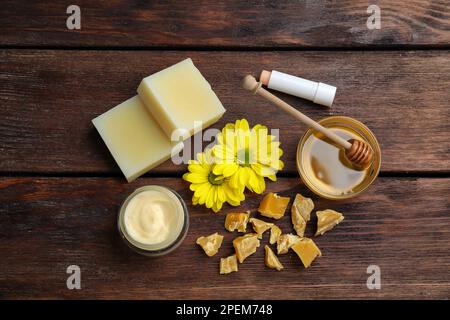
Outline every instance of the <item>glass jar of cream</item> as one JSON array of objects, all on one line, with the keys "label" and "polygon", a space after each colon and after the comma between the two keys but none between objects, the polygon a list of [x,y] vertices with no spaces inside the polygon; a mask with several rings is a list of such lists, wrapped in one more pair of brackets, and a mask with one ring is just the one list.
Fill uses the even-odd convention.
[{"label": "glass jar of cream", "polygon": [[178,193],[168,188],[154,185],[149,185],[137,189],[130,195],[126,199],[122,205],[119,213],[118,222],[119,233],[126,244],[135,251],[141,254],[154,257],[164,255],[170,252],[179,246],[186,236],[189,224],[189,220],[188,211],[185,203]]}]

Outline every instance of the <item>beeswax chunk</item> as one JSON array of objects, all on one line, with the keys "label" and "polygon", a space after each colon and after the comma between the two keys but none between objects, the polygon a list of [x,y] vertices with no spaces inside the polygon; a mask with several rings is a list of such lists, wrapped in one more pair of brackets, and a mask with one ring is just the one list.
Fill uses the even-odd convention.
[{"label": "beeswax chunk", "polygon": [[283,269],[284,268],[278,258],[272,250],[268,245],[265,245],[265,263],[267,267],[278,270],[279,271]]},{"label": "beeswax chunk", "polygon": [[179,137],[186,138],[201,130],[201,127],[195,127],[195,122],[201,121],[204,128],[216,122],[223,114],[225,110],[220,101],[212,89],[210,85],[195,66],[190,58],[189,58],[143,79],[138,88],[138,94],[154,117],[159,123],[165,133],[170,138],[176,129]]},{"label": "beeswax chunk", "polygon": [[246,234],[243,236],[237,237],[237,238],[233,240],[233,246],[235,250],[238,261],[241,263],[249,256],[256,252],[256,249],[260,246],[260,242],[257,237],[257,234]]},{"label": "beeswax chunk", "polygon": [[282,254],[286,254],[290,248],[301,240],[299,236],[291,234],[283,234],[281,235],[280,235],[277,241],[277,253],[278,255]]},{"label": "beeswax chunk", "polygon": [[291,217],[292,223],[297,234],[303,238],[306,227],[306,223],[310,220],[310,214],[314,207],[313,201],[309,198],[306,198],[299,194],[297,194],[294,200],[291,210]]},{"label": "beeswax chunk", "polygon": [[330,230],[335,226],[345,219],[344,218],[343,214],[336,211],[329,209],[327,209],[323,211],[317,211],[316,214],[318,219],[317,230],[315,236],[322,235],[326,232]]},{"label": "beeswax chunk", "polygon": [[237,272],[238,270],[237,260],[236,255],[233,255],[228,257],[220,259],[220,274],[228,274],[232,272]]},{"label": "beeswax chunk", "polygon": [[279,219],[283,217],[286,209],[290,200],[290,197],[282,197],[270,192],[263,199],[259,206],[258,211],[262,215],[270,218]]},{"label": "beeswax chunk", "polygon": [[258,235],[258,239],[262,239],[263,233],[268,230],[274,225],[273,223],[269,223],[259,219],[253,218],[252,218],[249,220],[252,225],[254,230],[257,234]]},{"label": "beeswax chunk", "polygon": [[278,226],[274,225],[271,227],[270,234],[270,238],[269,242],[270,244],[274,244],[278,242],[278,240],[282,234],[282,231]]},{"label": "beeswax chunk", "polygon": [[302,238],[301,240],[292,246],[292,250],[298,255],[302,262],[305,268],[308,268],[314,260],[322,255],[320,250],[312,240],[308,238]]},{"label": "beeswax chunk", "polygon": [[304,220],[304,221],[308,222],[310,219],[310,214],[311,212],[314,208],[314,204],[312,200],[312,199],[304,197],[300,194],[297,194],[294,200],[293,207],[292,205],[292,210],[296,210]]},{"label": "beeswax chunk", "polygon": [[196,243],[202,247],[205,252],[207,256],[211,257],[215,255],[218,251],[221,246],[224,237],[216,232],[216,233],[212,234],[208,236],[203,236],[199,237],[196,241]]},{"label": "beeswax chunk", "polygon": [[92,120],[93,123],[128,181],[130,182],[157,165],[163,162],[171,157],[171,152],[178,153],[183,147],[183,143],[173,143],[166,135],[141,101],[138,96],[134,96]]},{"label": "beeswax chunk", "polygon": [[249,212],[245,213],[229,213],[226,215],[225,224],[225,229],[230,232],[232,232],[236,230],[239,232],[246,232],[246,229],[250,214]]}]

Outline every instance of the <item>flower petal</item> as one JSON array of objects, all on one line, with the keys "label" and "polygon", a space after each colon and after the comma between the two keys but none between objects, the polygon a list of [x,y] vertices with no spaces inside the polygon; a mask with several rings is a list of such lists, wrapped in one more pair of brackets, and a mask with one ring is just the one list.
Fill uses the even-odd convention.
[{"label": "flower petal", "polygon": [[203,183],[208,181],[208,177],[203,174],[195,173],[189,173],[184,175],[183,174],[183,179],[192,183]]},{"label": "flower petal", "polygon": [[256,174],[253,170],[249,170],[247,173],[249,178],[247,184],[249,188],[250,189],[254,192],[259,194],[262,193],[262,189],[261,191],[259,176],[263,180],[265,179],[261,177]]},{"label": "flower petal", "polygon": [[245,119],[240,119],[242,120],[237,120],[236,122],[236,126],[237,128],[242,130],[245,131],[249,131],[249,124],[247,120]]},{"label": "flower petal", "polygon": [[234,163],[230,164],[216,164],[214,167],[213,172],[215,175],[222,176],[226,178],[230,177],[237,171],[238,167],[238,165]]},{"label": "flower petal", "polygon": [[196,164],[192,163],[188,165],[188,170],[192,173],[198,173],[207,175],[207,170],[199,164]]},{"label": "flower petal", "polygon": [[216,188],[215,186],[212,186],[209,191],[206,198],[206,207],[211,209],[214,203],[214,196]]},{"label": "flower petal", "polygon": [[272,175],[276,173],[276,170],[268,166],[259,164],[255,164],[251,165],[252,168],[256,174],[261,176],[266,177],[270,175]]},{"label": "flower petal", "polygon": [[226,145],[217,145],[213,147],[214,152],[214,156],[215,155],[217,159],[216,163],[222,164],[220,163],[225,163],[234,162],[235,154],[232,147],[230,147]]},{"label": "flower petal", "polygon": [[197,189],[194,194],[194,196],[199,198],[199,204],[204,204],[208,195],[211,185],[208,183],[203,183],[205,184],[201,184]]},{"label": "flower petal", "polygon": [[225,165],[225,167],[223,171],[223,176],[225,177],[229,177],[235,174],[239,167],[236,163],[231,163],[233,164],[229,164]]},{"label": "flower petal", "polygon": [[225,188],[223,187],[221,187],[217,189],[218,198],[218,202],[225,202],[227,198],[225,192]]},{"label": "flower petal", "polygon": [[217,202],[213,204],[212,210],[216,213],[221,210],[223,203],[224,202]]},{"label": "flower petal", "polygon": [[241,190],[239,190],[231,188],[226,184],[223,185],[223,186],[227,199],[227,201],[230,205],[235,206],[239,205],[241,201],[242,201],[246,198],[245,197],[243,193],[243,189]]},{"label": "flower petal", "polygon": [[249,175],[248,168],[246,167],[241,167],[238,171],[237,173],[239,178],[239,185],[247,185],[249,179]]}]

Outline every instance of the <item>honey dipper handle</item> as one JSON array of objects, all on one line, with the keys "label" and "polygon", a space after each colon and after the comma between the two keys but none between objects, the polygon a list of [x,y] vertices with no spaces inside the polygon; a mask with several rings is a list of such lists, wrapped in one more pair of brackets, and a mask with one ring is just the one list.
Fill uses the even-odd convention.
[{"label": "honey dipper handle", "polygon": [[350,149],[352,146],[352,144],[310,118],[294,108],[284,101],[263,88],[262,89],[261,82],[257,82],[255,78],[249,75],[244,78],[243,83],[243,87],[248,90],[260,95],[275,104],[276,106],[312,128],[322,133],[337,144],[341,146],[346,149]]}]

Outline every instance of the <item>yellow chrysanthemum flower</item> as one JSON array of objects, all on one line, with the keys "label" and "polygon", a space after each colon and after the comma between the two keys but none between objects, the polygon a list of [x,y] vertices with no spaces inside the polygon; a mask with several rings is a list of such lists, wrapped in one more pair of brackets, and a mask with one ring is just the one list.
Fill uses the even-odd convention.
[{"label": "yellow chrysanthemum flower", "polygon": [[216,164],[213,169],[214,174],[230,179],[230,185],[234,188],[238,188],[243,192],[246,186],[250,191],[260,194],[265,190],[265,177],[276,182],[276,173],[284,167],[283,163],[280,159],[283,153],[279,143],[274,135],[269,135],[267,127],[257,124],[251,129],[246,119],[241,120],[237,120],[234,124],[230,123],[223,128],[222,133],[218,133],[217,140],[218,144],[213,147],[213,153],[216,158]]},{"label": "yellow chrysanthemum flower", "polygon": [[197,160],[189,160],[188,172],[183,175],[183,179],[191,183],[190,190],[195,191],[191,202],[195,205],[200,204],[212,209],[214,212],[218,212],[222,207],[225,202],[227,202],[231,205],[238,206],[245,198],[244,194],[237,188],[230,187],[230,179],[223,176],[214,174],[213,169],[215,165],[211,149],[207,149],[202,153],[197,154]]}]

